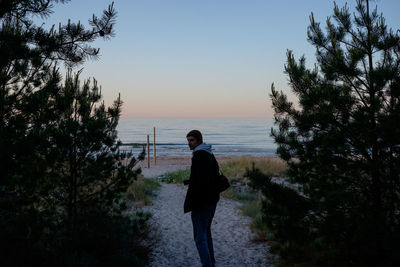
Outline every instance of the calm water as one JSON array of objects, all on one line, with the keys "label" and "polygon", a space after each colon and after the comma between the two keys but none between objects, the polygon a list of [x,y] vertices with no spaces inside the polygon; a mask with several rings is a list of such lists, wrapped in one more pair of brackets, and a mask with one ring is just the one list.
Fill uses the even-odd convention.
[{"label": "calm water", "polygon": [[[239,156],[246,155],[252,155],[256,156],[267,155],[275,155],[276,147],[273,140],[270,136],[270,130],[273,125],[273,119],[120,119],[118,127],[118,135],[121,141],[125,144],[130,144],[135,143],[146,144],[146,135],[150,135],[150,144],[152,144],[153,136],[153,127],[156,127],[156,141],[157,155],[164,156],[169,155],[173,156],[180,155],[190,155],[191,153],[187,146],[186,139],[186,133],[193,129],[199,129],[203,134],[203,141],[212,145],[214,154],[219,155],[235,155]],[[135,152],[141,150],[141,148],[134,148],[130,145],[125,145],[125,149],[131,149]],[[151,152],[152,154],[152,147],[150,147]]]}]

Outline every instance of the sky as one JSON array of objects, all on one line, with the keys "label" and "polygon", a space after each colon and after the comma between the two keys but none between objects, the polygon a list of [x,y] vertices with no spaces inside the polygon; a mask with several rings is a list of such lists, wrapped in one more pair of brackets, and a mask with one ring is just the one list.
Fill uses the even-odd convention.
[{"label": "sky", "polygon": [[[307,29],[311,12],[317,21],[324,25],[327,17],[333,14],[334,1],[328,0],[174,0],[114,0],[114,6],[118,14],[115,29],[116,36],[107,41],[98,40],[91,44],[100,49],[100,59],[87,62],[83,65],[82,79],[94,77],[101,86],[106,105],[110,105],[120,92],[123,103],[122,118],[273,118],[273,112],[269,95],[273,82],[276,89],[287,94],[293,102],[297,98],[291,93],[284,67],[287,50],[292,50],[296,58],[305,55],[308,66],[312,67],[315,61],[315,49],[307,40]],[[94,14],[100,16],[102,12],[113,1],[109,0],[72,0],[64,4],[56,4],[50,17],[45,20],[46,26],[54,24],[79,21],[89,28],[88,19]],[[378,8],[378,12],[383,14],[389,27],[395,30],[400,29],[400,0],[375,0],[370,3]],[[355,0],[336,0],[340,8],[347,2],[351,12],[355,11]]]}]

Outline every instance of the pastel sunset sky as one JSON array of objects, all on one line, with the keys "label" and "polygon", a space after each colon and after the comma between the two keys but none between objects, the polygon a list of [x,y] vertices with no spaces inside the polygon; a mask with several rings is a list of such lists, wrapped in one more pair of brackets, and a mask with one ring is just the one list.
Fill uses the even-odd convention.
[{"label": "pastel sunset sky", "polygon": [[[96,61],[85,62],[82,78],[95,77],[101,86],[105,101],[108,106],[121,92],[121,97],[124,102],[122,118],[271,118],[273,114],[269,97],[271,84],[275,83],[275,88],[291,94],[284,70],[287,49],[293,50],[296,59],[305,54],[309,67],[315,63],[314,48],[307,42],[307,28],[309,24],[309,15],[313,12],[316,19],[324,25],[327,17],[333,14],[333,0],[281,0],[277,1],[261,0],[115,0],[114,6],[118,13],[115,29],[116,36],[108,41],[98,40],[92,45],[100,48],[101,57]],[[45,21],[46,25],[64,23],[69,19],[80,22],[89,27],[87,21],[93,13],[99,16],[112,0],[73,0],[67,3],[55,5],[53,15]],[[383,14],[389,27],[395,30],[400,29],[400,0],[378,0],[370,1],[372,6],[378,5],[378,12]],[[339,0],[335,2],[341,7],[347,2],[351,12],[355,11],[355,0]],[[296,98],[290,95],[291,100]]]}]

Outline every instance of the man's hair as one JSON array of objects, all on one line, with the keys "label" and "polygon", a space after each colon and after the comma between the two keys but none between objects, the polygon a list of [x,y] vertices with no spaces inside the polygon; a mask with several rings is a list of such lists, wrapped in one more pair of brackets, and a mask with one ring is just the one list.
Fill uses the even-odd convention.
[{"label": "man's hair", "polygon": [[190,137],[189,136],[193,137],[198,141],[200,142],[198,143],[203,143],[203,140],[201,132],[197,130],[191,130],[187,135],[186,137]]}]

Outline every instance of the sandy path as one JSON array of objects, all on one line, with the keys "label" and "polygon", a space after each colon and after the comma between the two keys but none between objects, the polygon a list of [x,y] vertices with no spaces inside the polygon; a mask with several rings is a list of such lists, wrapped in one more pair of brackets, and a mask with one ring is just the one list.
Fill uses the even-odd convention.
[{"label": "sandy path", "polygon": [[144,176],[148,178],[152,177],[156,177],[168,172],[171,172],[182,169],[190,168],[191,161],[191,157],[180,157],[176,156],[178,157],[158,157],[157,160],[156,164],[154,167],[152,159],[150,162],[150,168],[147,168],[147,159],[143,161],[139,162],[138,167],[140,167]]},{"label": "sandy path", "polygon": [[[200,262],[193,238],[190,213],[183,214],[183,204],[187,188],[182,185],[168,184],[163,183],[157,198],[153,200],[153,205],[145,208],[153,214],[151,222],[160,233],[160,241],[156,243],[150,256],[150,266],[201,266]],[[267,245],[264,243],[255,243],[251,241],[252,234],[249,228],[250,218],[242,216],[237,207],[241,203],[222,197],[218,204],[212,227],[216,261],[216,266],[274,266],[267,258]],[[143,173],[147,177],[153,177],[172,170],[187,168],[191,162],[189,160],[188,164],[176,164],[176,166],[169,164],[162,165],[155,168],[148,169]]]}]

